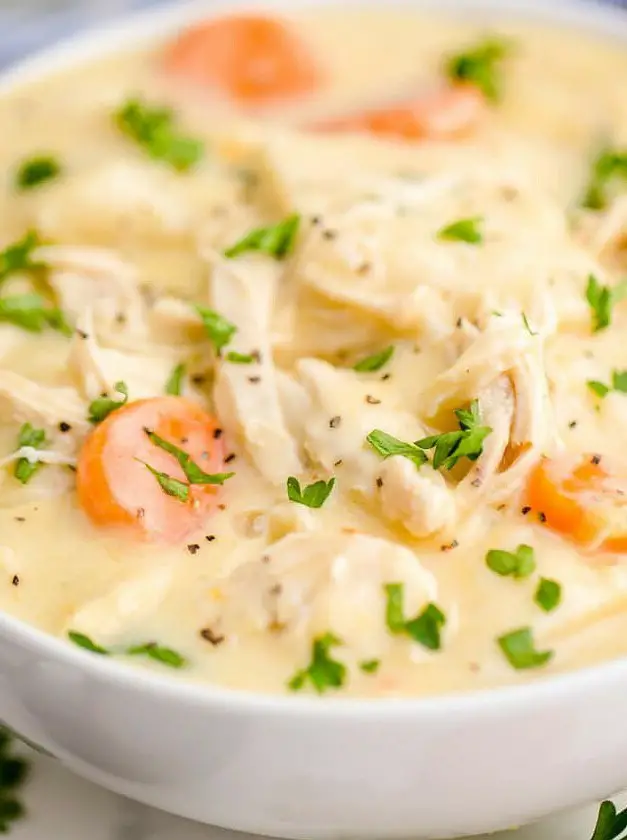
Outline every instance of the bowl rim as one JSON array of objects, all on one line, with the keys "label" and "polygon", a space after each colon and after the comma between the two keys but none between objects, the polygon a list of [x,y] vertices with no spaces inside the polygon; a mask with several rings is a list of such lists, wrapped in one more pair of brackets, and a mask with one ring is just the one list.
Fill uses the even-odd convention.
[{"label": "bowl rim", "polygon": [[[372,721],[390,717],[405,719],[419,714],[429,718],[465,714],[506,715],[528,707],[532,703],[560,703],[569,695],[587,694],[590,688],[600,683],[608,689],[627,680],[627,656],[556,675],[545,676],[528,683],[465,690],[422,697],[413,696],[373,698],[264,693],[172,678],[169,674],[129,666],[126,662],[90,653],[6,613],[0,611],[0,643],[7,642],[86,673],[89,677],[148,695],[159,693],[164,700],[181,702],[192,707],[218,710],[239,715],[258,711],[273,717],[309,716]],[[0,96],[86,62],[154,42],[197,19],[227,10],[256,8],[286,10],[289,0],[186,0],[182,3],[171,3],[123,15],[101,27],[85,29],[28,56],[0,71]],[[390,0],[387,7],[412,8],[458,17],[484,14],[486,22],[516,20],[586,31],[594,37],[627,43],[627,12],[600,0],[553,0],[549,7],[545,0]],[[292,0],[289,9],[337,5],[338,0]],[[344,0],[345,7],[379,6],[387,0]]]}]

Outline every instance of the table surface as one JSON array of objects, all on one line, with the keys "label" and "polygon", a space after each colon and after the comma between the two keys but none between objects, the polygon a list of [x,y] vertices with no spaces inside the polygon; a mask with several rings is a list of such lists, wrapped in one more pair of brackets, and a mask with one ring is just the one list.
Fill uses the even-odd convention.
[{"label": "table surface", "polygon": [[[26,817],[15,824],[11,832],[14,840],[246,840],[246,836],[195,824],[129,801],[101,789],[69,773],[58,763],[39,755],[27,753],[32,765],[31,775],[23,791],[23,800],[27,810]],[[160,0],[91,0],[87,2],[76,2],[72,0],[0,0],[0,66],[7,64],[44,45],[79,29],[158,2]],[[490,840],[589,840],[596,815],[596,804],[575,813],[556,817],[540,825],[523,828],[503,835],[492,835]],[[627,0],[613,0],[626,4]]]}]

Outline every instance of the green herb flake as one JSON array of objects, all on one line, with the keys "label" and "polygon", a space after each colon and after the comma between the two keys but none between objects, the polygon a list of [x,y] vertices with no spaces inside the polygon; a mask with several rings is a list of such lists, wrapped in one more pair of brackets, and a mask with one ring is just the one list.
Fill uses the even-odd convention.
[{"label": "green herb flake", "polygon": [[588,380],[586,384],[591,391],[601,399],[605,398],[612,391],[619,393],[627,393],[627,370],[620,371],[615,369],[612,373],[611,385],[595,380]]},{"label": "green herb flake", "polygon": [[138,459],[137,460],[145,466],[156,479],[160,487],[166,494],[183,502],[187,502],[190,495],[190,488],[188,484],[172,477],[165,473],[157,470],[145,462]]},{"label": "green herb flake", "polygon": [[[46,442],[46,435],[44,429],[36,429],[29,423],[24,423],[21,428],[18,437],[18,448],[31,447],[35,449],[40,449]],[[32,462],[23,456],[15,463],[14,474],[15,478],[23,484],[28,483],[35,474],[42,466],[41,462]]]},{"label": "green herb flake", "polygon": [[611,388],[607,385],[599,381],[595,380],[588,380],[586,384],[591,391],[597,396],[602,399],[610,392]]},{"label": "green herb flake", "polygon": [[332,633],[328,632],[323,635],[314,639],[312,645],[311,661],[307,668],[298,671],[288,683],[288,687],[293,691],[303,690],[308,681],[319,694],[323,693],[328,689],[336,689],[342,687],[346,678],[346,665],[332,658],[330,654],[331,649],[343,643]]},{"label": "green herb flake", "polygon": [[194,307],[201,319],[205,330],[214,347],[219,356],[222,350],[231,340],[233,336],[237,331],[236,327],[225,319],[215,311],[196,304]]},{"label": "green herb flake", "polygon": [[433,456],[432,465],[435,470],[443,468],[450,470],[464,457],[471,461],[477,460],[483,452],[483,443],[485,439],[493,430],[489,427],[479,425],[480,421],[478,405],[477,401],[473,401],[469,409],[456,409],[455,414],[461,430],[425,437],[414,444],[424,450],[433,450]]},{"label": "green herb flake", "polygon": [[292,476],[287,479],[287,493],[289,500],[306,506],[312,508],[320,508],[331,494],[335,484],[335,478],[331,478],[328,482],[321,480],[302,488],[299,482],[295,477]]},{"label": "green herb flake", "polygon": [[483,221],[483,217],[473,217],[471,218],[461,219],[442,228],[438,233],[438,239],[445,241],[456,241],[474,245],[483,244],[484,238],[481,228]]},{"label": "green herb flake", "polygon": [[497,643],[510,664],[517,670],[525,670],[540,667],[548,663],[553,656],[553,651],[537,651],[534,646],[533,634],[531,628],[525,627],[506,633],[497,639]]},{"label": "green herb flake", "polygon": [[380,669],[381,661],[377,659],[373,659],[371,660],[366,660],[359,663],[359,667],[364,673],[369,674],[374,674]]},{"label": "green herb flake", "polygon": [[293,214],[283,221],[273,226],[255,229],[251,231],[240,240],[223,252],[226,258],[234,258],[244,253],[254,251],[264,253],[277,259],[283,259],[293,251],[295,245],[300,223],[300,218],[299,214]]},{"label": "green herb flake", "polygon": [[234,351],[229,351],[225,357],[226,361],[237,364],[252,364],[257,360],[255,356],[251,354],[242,354],[238,352]]},{"label": "green herb flake", "polygon": [[16,796],[17,791],[27,779],[29,772],[29,762],[13,754],[12,748],[14,740],[10,731],[4,727],[0,727],[0,834],[6,834],[11,831],[13,823],[25,815],[25,809],[22,803]]},{"label": "green herb flake", "polygon": [[[216,473],[210,474],[205,472],[192,460],[190,455],[175,445],[164,439],[149,429],[144,429],[145,433],[152,443],[159,448],[165,451],[176,459],[184,473],[189,483],[195,485],[223,485],[225,481],[234,476],[234,472],[224,473]],[[183,487],[188,487],[184,483]]]},{"label": "green herb flake", "polygon": [[520,544],[514,552],[510,552],[502,550],[490,550],[486,555],[486,564],[490,570],[501,576],[510,576],[518,579],[522,579],[530,576],[535,570],[536,566],[533,548],[524,544]]},{"label": "green herb flake", "polygon": [[527,332],[532,336],[537,336],[539,333],[531,328],[528,318],[525,312],[522,312],[522,318],[523,324]]},{"label": "green herb flake", "polygon": [[394,346],[390,345],[378,353],[364,358],[359,361],[354,365],[353,369],[358,372],[374,372],[378,371],[386,365],[390,361],[394,354],[395,350]]},{"label": "green herb flake", "polygon": [[375,429],[367,435],[366,440],[374,450],[385,459],[397,455],[405,457],[413,462],[417,468],[427,462],[427,457],[417,444],[405,442],[398,439],[379,429]]},{"label": "green herb flake", "polygon": [[404,634],[430,650],[441,650],[441,631],[447,622],[444,614],[436,604],[430,603],[414,618],[410,620],[405,620],[403,607],[404,595],[404,583],[389,583],[384,586],[386,597],[386,625],[392,634]]},{"label": "green herb flake", "polygon": [[186,368],[185,364],[181,363],[175,366],[167,380],[165,386],[165,393],[174,396],[181,396],[184,379],[186,372]]},{"label": "green herb flake", "polygon": [[449,58],[445,68],[447,76],[455,82],[465,82],[473,84],[481,90],[489,101],[498,102],[501,96],[501,64],[510,52],[510,45],[502,39],[491,38],[480,43],[475,47],[459,54],[454,55]]},{"label": "green herb flake", "polygon": [[8,277],[12,274],[22,271],[26,271],[42,267],[40,263],[33,261],[32,255],[34,250],[42,244],[39,235],[36,231],[28,231],[22,239],[6,247],[0,254],[0,282]]},{"label": "green herb flake", "polygon": [[93,424],[100,423],[112,413],[123,406],[128,402],[128,386],[122,381],[114,383],[114,390],[123,397],[122,399],[116,400],[106,395],[99,397],[90,403],[88,410],[88,420]]},{"label": "green herb flake", "polygon": [[152,158],[163,162],[180,172],[185,172],[195,165],[204,155],[204,147],[201,141],[181,134],[174,125],[174,115],[171,109],[151,106],[134,98],[126,102],[114,115],[115,123],[122,133],[137,143]]},{"label": "green herb flake", "polygon": [[557,581],[541,577],[539,581],[534,597],[535,603],[545,611],[550,612],[560,605],[562,594],[561,586]]},{"label": "green herb flake", "polygon": [[154,642],[149,642],[144,644],[130,647],[126,652],[128,656],[146,656],[160,663],[169,667],[178,669],[183,667],[187,664],[187,660],[179,653],[169,648],[161,646]]},{"label": "green herb flake", "polygon": [[599,807],[596,824],[594,830],[591,840],[618,840],[627,828],[627,809],[617,813],[616,806],[610,801],[606,800],[601,803]]},{"label": "green herb flake", "polygon": [[37,294],[28,293],[3,297],[0,298],[0,320],[29,331],[39,333],[47,326],[59,331],[69,336],[72,332],[59,309],[47,306],[45,300]]},{"label": "green herb flake", "polygon": [[68,633],[68,638],[76,645],[96,654],[103,655],[110,655],[110,651],[92,641],[92,639],[85,634],[71,630]]},{"label": "green herb flake", "polygon": [[613,287],[600,284],[596,277],[591,274],[588,278],[586,290],[586,299],[591,309],[592,321],[592,331],[597,332],[607,328],[611,323],[614,306],[627,297],[627,281],[623,281]]},{"label": "green herb flake", "polygon": [[42,155],[23,161],[19,166],[16,172],[15,179],[16,186],[22,190],[27,190],[33,188],[58,177],[62,173],[62,168],[59,162],[55,157],[48,155]]},{"label": "green herb flake", "polygon": [[582,201],[582,206],[587,209],[597,211],[605,209],[610,200],[613,186],[620,182],[627,182],[627,152],[610,149],[604,149],[597,155],[592,164],[590,177]]}]

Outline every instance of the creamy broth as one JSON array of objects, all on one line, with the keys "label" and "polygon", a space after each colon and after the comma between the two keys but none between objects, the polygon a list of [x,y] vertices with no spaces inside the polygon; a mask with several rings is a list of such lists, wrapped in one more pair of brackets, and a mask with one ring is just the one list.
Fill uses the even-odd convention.
[{"label": "creamy broth", "polygon": [[[575,33],[508,24],[497,30],[512,46],[499,68],[504,93],[465,137],[404,142],[353,133],[298,131],[296,127],[443,84],[445,58],[481,42],[486,30],[450,19],[382,9],[307,11],[289,21],[324,68],[325,84],[309,96],[244,117],[240,109],[162,72],[162,44],[81,67],[1,97],[2,248],[35,229],[47,244],[34,254],[43,267],[6,275],[0,296],[37,293],[62,310],[73,334],[0,323],[0,608],[62,639],[78,632],[127,662],[186,679],[263,692],[312,691],[313,682],[289,682],[312,662],[312,645],[331,633],[338,641],[326,654],[346,668],[337,687],[326,666],[323,688],[336,697],[418,695],[487,687],[539,678],[627,653],[627,515],[620,493],[627,488],[627,349],[627,304],[612,298],[610,325],[596,331],[586,292],[592,274],[601,286],[617,287],[626,272],[627,207],[619,189],[601,210],[578,207],[601,141],[619,149],[627,145],[626,52]],[[174,367],[185,364],[182,394],[217,416],[230,477],[217,492],[214,505],[192,531],[173,541],[95,524],[78,501],[75,469],[93,429],[89,407],[102,391],[121,401],[115,383],[124,382],[132,401],[162,396]],[[583,536],[569,519],[570,535],[553,526],[560,517],[529,505],[527,487],[544,463],[596,462],[610,477],[610,500]],[[118,129],[112,116],[130,96],[175,109],[176,126],[205,145],[204,159],[184,174],[153,158]],[[466,434],[454,412],[475,404],[478,415],[469,424],[491,430],[453,469],[377,454],[365,439],[376,428],[408,443],[453,430]],[[293,252],[284,260],[252,251],[227,259],[223,252],[254,229],[275,224],[296,213],[301,220]],[[40,466],[24,484],[14,476],[22,424],[45,431]],[[33,189],[15,188],[16,166],[41,153],[59,160],[61,174]],[[536,652],[552,653],[535,667],[512,666],[497,639],[528,627]],[[237,328],[219,359],[193,305],[209,306]],[[305,485],[336,479],[328,498],[317,509],[289,500],[285,482],[292,475]],[[515,552],[530,546],[536,569],[504,576],[488,566],[490,551]],[[391,584],[402,584],[404,620],[423,617],[417,628],[395,626],[385,612]],[[181,654],[183,668],[124,652],[150,641]],[[455,241],[438,233],[458,220],[475,220],[481,242]],[[542,578],[559,583],[562,600],[547,612],[534,596]],[[373,372],[355,371],[354,364],[393,346],[393,356]],[[584,486],[585,503],[597,510],[598,487]],[[244,364],[227,360],[231,351],[256,356]],[[129,477],[139,469],[130,451]],[[173,458],[171,474],[183,478]]]}]

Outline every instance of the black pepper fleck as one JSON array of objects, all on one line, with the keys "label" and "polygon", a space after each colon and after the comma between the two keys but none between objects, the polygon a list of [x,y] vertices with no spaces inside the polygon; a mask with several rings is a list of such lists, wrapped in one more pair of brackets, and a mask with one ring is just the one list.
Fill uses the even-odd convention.
[{"label": "black pepper fleck", "polygon": [[262,381],[260,376],[250,376],[249,378],[248,376],[248,381],[252,384],[257,384]]},{"label": "black pepper fleck", "polygon": [[190,554],[195,555],[200,549],[200,545],[198,544],[187,544],[187,549]]},{"label": "black pepper fleck", "polygon": [[126,323],[126,315],[122,312],[117,312],[115,318],[116,322],[121,325]]},{"label": "black pepper fleck", "polygon": [[211,542],[215,540],[216,539],[215,535],[205,535],[205,540],[209,542]]},{"label": "black pepper fleck", "polygon": [[547,520],[546,514],[543,512],[539,512],[538,515],[538,519],[541,523],[545,523]]},{"label": "black pepper fleck", "polygon": [[65,421],[61,421],[59,424],[58,429],[59,427],[60,432],[65,433],[71,430],[71,425]]},{"label": "black pepper fleck", "polygon": [[235,453],[231,453],[224,458],[224,463],[228,464],[229,463],[230,463],[237,458],[235,457],[237,457]]},{"label": "black pepper fleck", "polygon": [[365,400],[367,404],[373,405],[377,405],[381,404],[381,400],[371,395],[366,395]]},{"label": "black pepper fleck", "polygon": [[482,482],[480,478],[476,477],[478,478],[473,479],[470,485],[476,488],[480,487]]},{"label": "black pepper fleck", "polygon": [[313,226],[317,226],[321,224],[323,218],[319,215],[313,215],[311,218],[311,223]]},{"label": "black pepper fleck", "polygon": [[261,556],[261,562],[265,564],[269,563],[271,559],[270,555],[265,554]]},{"label": "black pepper fleck", "polygon": [[220,428],[216,428],[213,433],[213,437],[216,441],[217,440],[222,436],[223,432],[224,431]]},{"label": "black pepper fleck", "polygon": [[568,428],[570,429],[574,429],[577,425],[577,421],[575,420],[573,420],[568,423]]},{"label": "black pepper fleck", "polygon": [[19,586],[20,582],[19,576],[17,574],[13,576],[12,581],[12,585],[15,586]]},{"label": "black pepper fleck", "polygon": [[383,374],[381,377],[381,381],[386,381],[390,379],[391,377],[391,373],[388,372],[388,373]]},{"label": "black pepper fleck", "polygon": [[334,429],[338,428],[341,423],[341,416],[337,415],[330,419],[329,423],[330,429]]},{"label": "black pepper fleck", "polygon": [[337,466],[341,466],[343,462],[342,459],[338,459],[335,463],[334,461],[334,466],[339,467]]},{"label": "black pepper fleck", "polygon": [[337,231],[331,229],[327,229],[323,231],[323,238],[330,241],[336,239],[338,235]]},{"label": "black pepper fleck", "polygon": [[145,516],[145,510],[143,507],[139,507],[136,511],[136,515],[137,519],[143,519]]},{"label": "black pepper fleck", "polygon": [[445,544],[440,547],[441,551],[443,552],[447,552],[453,550],[459,546],[459,542],[455,539],[453,539],[449,544]]},{"label": "black pepper fleck", "polygon": [[226,504],[218,504],[218,509],[222,511],[226,510],[227,508]]},{"label": "black pepper fleck", "polygon": [[79,337],[83,340],[87,340],[89,338],[89,334],[80,329],[76,329],[76,332]]},{"label": "black pepper fleck", "polygon": [[214,646],[221,644],[225,640],[225,636],[220,634],[215,633],[211,628],[204,628],[200,630],[200,637],[207,641]]},{"label": "black pepper fleck", "polygon": [[526,515],[525,516],[531,511],[531,506],[525,505],[527,506],[522,507],[521,511],[522,515]]},{"label": "black pepper fleck", "polygon": [[15,519],[15,521],[20,522],[25,522],[26,520],[26,518],[22,516],[16,516]]},{"label": "black pepper fleck", "polygon": [[376,478],[376,485],[379,489],[380,488],[383,486],[383,480],[380,476]]},{"label": "black pepper fleck", "polygon": [[596,454],[591,457],[591,464],[594,465],[599,465],[601,462],[601,456]]},{"label": "black pepper fleck", "polygon": [[191,380],[193,384],[197,385],[201,385],[205,383],[207,379],[206,374],[198,373],[191,376]]},{"label": "black pepper fleck", "polygon": [[459,317],[456,322],[456,328],[461,329],[463,325],[463,319],[460,317]]}]

